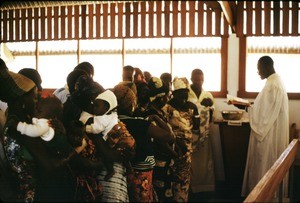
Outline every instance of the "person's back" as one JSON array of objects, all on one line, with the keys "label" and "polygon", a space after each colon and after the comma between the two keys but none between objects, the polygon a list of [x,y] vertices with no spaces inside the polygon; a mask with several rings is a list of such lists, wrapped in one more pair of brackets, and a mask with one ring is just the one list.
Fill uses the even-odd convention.
[{"label": "person's back", "polygon": [[[167,142],[170,140],[171,134],[170,132],[160,127],[159,125],[157,126],[145,119],[140,117],[134,117],[133,112],[136,106],[137,102],[136,96],[127,86],[118,84],[120,85],[115,86],[113,90],[116,95],[118,99],[118,112],[119,118],[126,126],[130,134],[134,137],[136,144],[136,154],[131,161],[133,172],[128,174],[128,184],[130,200],[134,202],[155,201],[153,194],[152,176],[153,172],[153,168],[155,164],[153,144],[152,139],[162,142]],[[143,187],[143,183],[147,183],[146,187]],[[141,188],[141,190],[136,190],[136,188]]]},{"label": "person's back", "polygon": [[124,84],[130,88],[131,88],[132,91],[136,94],[137,94],[137,90],[136,86],[134,82],[134,76],[135,72],[134,67],[130,65],[127,65],[123,67],[122,76],[122,81],[118,84]]}]

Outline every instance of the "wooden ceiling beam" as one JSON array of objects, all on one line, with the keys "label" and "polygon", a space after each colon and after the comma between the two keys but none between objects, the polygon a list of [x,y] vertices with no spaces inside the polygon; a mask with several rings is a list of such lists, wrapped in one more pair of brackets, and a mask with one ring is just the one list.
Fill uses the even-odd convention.
[{"label": "wooden ceiling beam", "polygon": [[237,32],[236,31],[235,26],[236,28],[236,3],[232,1],[218,1],[221,7],[227,21],[231,27],[233,33]]}]

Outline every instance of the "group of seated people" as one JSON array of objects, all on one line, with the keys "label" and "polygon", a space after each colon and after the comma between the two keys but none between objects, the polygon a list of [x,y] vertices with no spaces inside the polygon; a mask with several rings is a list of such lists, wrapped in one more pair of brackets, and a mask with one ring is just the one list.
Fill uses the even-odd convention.
[{"label": "group of seated people", "polygon": [[8,105],[1,123],[1,146],[0,197],[2,201],[43,202],[182,202],[187,202],[189,192],[192,146],[192,135],[197,133],[200,137],[199,127],[201,119],[196,105],[188,100],[189,84],[187,79],[175,77],[173,81],[170,73],[165,73],[158,77],[153,76],[148,72],[143,72],[138,68],[127,66],[123,67],[123,81],[111,88],[105,89],[93,79],[94,71],[93,65],[88,62],[83,62],[77,65],[67,76],[65,86],[56,90],[50,95],[43,95],[41,85],[42,81],[37,71],[31,68],[30,74],[12,72],[7,68],[5,63],[1,59],[0,68],[0,100]]}]

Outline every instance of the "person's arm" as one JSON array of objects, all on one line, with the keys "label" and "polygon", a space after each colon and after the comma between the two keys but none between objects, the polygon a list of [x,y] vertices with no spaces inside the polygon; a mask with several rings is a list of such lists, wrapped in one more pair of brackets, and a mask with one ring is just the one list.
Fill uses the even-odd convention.
[{"label": "person's arm", "polygon": [[85,128],[87,133],[98,134],[104,131],[106,122],[104,119],[98,117],[97,119],[94,115],[94,122],[90,124],[87,124]]},{"label": "person's arm", "polygon": [[193,126],[192,130],[197,131],[199,131],[200,125],[200,115],[199,115],[197,106],[193,103],[192,102],[188,102],[189,104],[189,108],[192,109],[193,109],[193,119],[192,117],[193,122]]},{"label": "person's arm", "polygon": [[18,131],[22,134],[26,135],[30,137],[41,137],[41,136],[49,131],[50,127],[47,119],[39,119],[33,124],[29,124],[25,122],[19,122],[17,126],[17,131]]},{"label": "person's arm", "polygon": [[172,138],[170,138],[172,142],[172,139],[174,142],[175,136],[170,126],[159,117],[160,116],[155,115],[151,115],[149,116],[148,116],[147,120],[151,122],[153,124],[171,133]]},{"label": "person's arm", "polygon": [[[176,139],[175,135],[170,127],[165,123],[160,126],[158,125],[154,125],[152,122],[149,126],[147,133],[147,135],[153,138],[154,138],[156,144],[160,146],[161,150],[172,158],[176,158],[178,157],[178,153],[174,151],[173,147],[172,147]],[[161,122],[163,122],[162,119]]]},{"label": "person's arm", "polygon": [[173,142],[175,141],[175,137],[172,131],[165,129],[159,126],[157,126],[151,123],[149,126],[147,133],[149,136],[157,140],[157,141],[168,142]]}]

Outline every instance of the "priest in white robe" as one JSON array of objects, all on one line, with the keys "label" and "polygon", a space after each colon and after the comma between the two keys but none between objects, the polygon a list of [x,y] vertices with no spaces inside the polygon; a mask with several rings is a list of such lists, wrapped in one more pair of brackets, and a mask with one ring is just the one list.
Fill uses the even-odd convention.
[{"label": "priest in white robe", "polygon": [[247,196],[265,174],[272,166],[289,144],[289,120],[288,97],[283,83],[279,75],[275,71],[273,64],[273,60],[268,56],[263,56],[258,61],[258,73],[262,79],[267,79],[264,87],[255,100],[253,105],[248,108],[251,131],[249,142],[247,158],[242,189],[242,196]]}]

